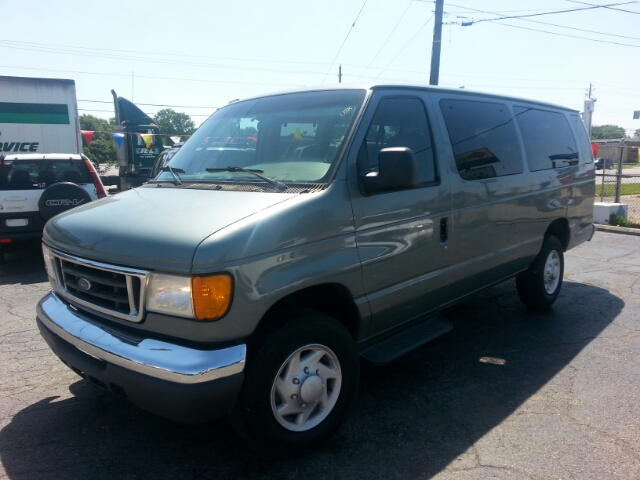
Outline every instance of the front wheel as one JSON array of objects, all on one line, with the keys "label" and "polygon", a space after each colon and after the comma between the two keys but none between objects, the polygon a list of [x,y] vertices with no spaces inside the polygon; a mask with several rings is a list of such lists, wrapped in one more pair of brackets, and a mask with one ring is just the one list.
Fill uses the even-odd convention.
[{"label": "front wheel", "polygon": [[273,457],[284,458],[302,455],[321,445],[335,433],[345,418],[356,394],[359,377],[359,363],[354,341],[350,334],[336,319],[320,314],[303,315],[284,326],[271,335],[248,367],[243,390],[231,415],[231,420],[239,434],[260,453]]},{"label": "front wheel", "polygon": [[549,236],[545,240],[538,255],[528,270],[516,278],[516,283],[518,294],[522,302],[528,307],[535,310],[542,310],[551,306],[556,300],[559,295],[562,285],[564,268],[563,247],[558,238],[554,236]]}]

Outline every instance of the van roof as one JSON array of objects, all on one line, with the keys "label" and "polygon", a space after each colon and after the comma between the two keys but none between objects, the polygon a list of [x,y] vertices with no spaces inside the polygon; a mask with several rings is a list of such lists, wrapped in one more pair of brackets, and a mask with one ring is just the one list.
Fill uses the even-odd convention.
[{"label": "van roof", "polygon": [[[427,85],[423,84],[401,83],[386,83],[382,84],[352,84],[326,85],[311,86],[274,92],[245,98],[239,101],[300,92],[325,91],[353,90],[356,89],[373,90],[393,88],[399,88],[428,91],[443,93],[449,92],[458,95],[479,96],[496,99],[503,99],[515,102],[519,102],[538,105],[578,113],[578,110],[547,102],[519,97],[490,93],[464,89]],[[237,100],[230,103],[237,103]]]}]

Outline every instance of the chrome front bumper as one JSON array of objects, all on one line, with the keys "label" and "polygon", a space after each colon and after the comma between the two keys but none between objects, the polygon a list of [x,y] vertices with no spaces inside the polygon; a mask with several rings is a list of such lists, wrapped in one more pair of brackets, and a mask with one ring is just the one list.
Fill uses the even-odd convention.
[{"label": "chrome front bumper", "polygon": [[65,303],[52,291],[37,304],[37,317],[47,329],[81,351],[92,357],[138,373],[162,380],[180,384],[193,385],[232,376],[243,372],[246,359],[246,344],[212,350],[198,350],[148,338],[135,340],[118,336],[112,329],[108,329],[90,321]]}]

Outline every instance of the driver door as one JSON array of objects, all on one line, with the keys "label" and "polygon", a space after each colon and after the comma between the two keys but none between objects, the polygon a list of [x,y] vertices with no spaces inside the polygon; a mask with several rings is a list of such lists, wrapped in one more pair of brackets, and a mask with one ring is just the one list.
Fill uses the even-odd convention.
[{"label": "driver door", "polygon": [[450,225],[451,193],[445,172],[439,167],[424,99],[419,96],[377,90],[362,123],[365,130],[360,132],[355,141],[359,142],[357,162],[358,176],[377,169],[377,154],[382,148],[403,146],[412,150],[418,163],[419,188],[381,193],[365,196],[360,189],[352,194],[358,252],[361,258],[364,289],[371,308],[372,317],[370,334],[377,334],[435,309],[447,299],[449,255],[448,230]]}]

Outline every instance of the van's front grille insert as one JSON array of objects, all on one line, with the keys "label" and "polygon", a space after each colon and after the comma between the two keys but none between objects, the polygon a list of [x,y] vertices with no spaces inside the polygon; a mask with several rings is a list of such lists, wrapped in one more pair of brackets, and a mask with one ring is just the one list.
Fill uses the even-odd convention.
[{"label": "van's front grille insert", "polygon": [[51,251],[56,258],[57,284],[59,293],[80,306],[128,320],[133,321],[140,321],[142,317],[144,292],[146,272],[104,264],[67,255],[56,251]]}]

